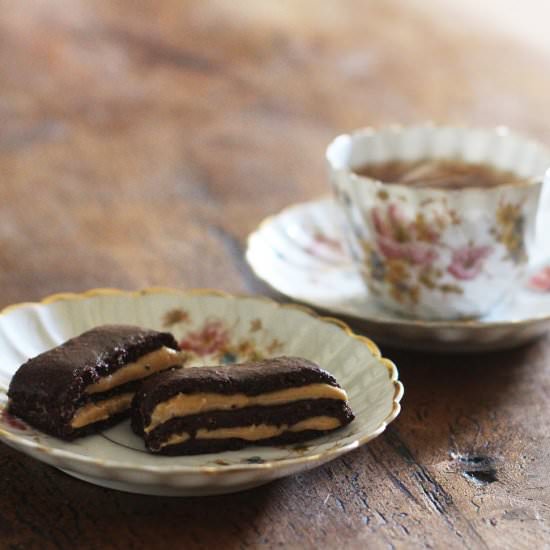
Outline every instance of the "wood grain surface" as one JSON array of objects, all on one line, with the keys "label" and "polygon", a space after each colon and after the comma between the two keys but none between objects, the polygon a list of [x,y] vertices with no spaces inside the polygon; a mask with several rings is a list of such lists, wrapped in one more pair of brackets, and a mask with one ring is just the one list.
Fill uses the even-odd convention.
[{"label": "wood grain surface", "polygon": [[[481,125],[506,124],[550,144],[550,42],[547,31],[550,7],[535,0],[520,3],[437,0],[422,1],[208,0],[107,1],[57,0],[20,2],[0,0],[0,305],[37,299],[49,293],[105,286],[136,288],[153,285],[219,288],[230,291],[269,293],[252,275],[243,260],[244,239],[262,218],[293,202],[313,198],[327,191],[323,154],[326,143],[338,132],[365,125],[430,119]],[[0,445],[0,549],[251,548],[550,548],[550,414],[549,339],[530,346],[507,352],[463,357],[383,351],[398,364],[406,389],[403,413],[384,435],[368,445],[317,470],[236,495],[195,499],[170,499],[123,494],[86,484]]]}]

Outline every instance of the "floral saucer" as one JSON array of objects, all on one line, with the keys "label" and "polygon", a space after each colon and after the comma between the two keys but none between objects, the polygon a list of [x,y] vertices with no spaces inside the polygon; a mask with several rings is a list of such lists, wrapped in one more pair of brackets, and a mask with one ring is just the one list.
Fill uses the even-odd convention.
[{"label": "floral saucer", "polygon": [[516,293],[484,317],[476,320],[428,321],[409,319],[383,309],[372,301],[361,278],[353,264],[344,241],[343,230],[344,220],[338,207],[331,197],[292,206],[267,219],[249,236],[246,258],[256,275],[277,291],[293,299],[346,318],[377,341],[396,347],[422,350],[471,352],[515,347],[545,334],[550,327],[550,267],[539,260],[544,256],[540,251],[526,279]]},{"label": "floral saucer", "polygon": [[[188,292],[166,289],[150,289],[137,292],[100,289],[80,294],[64,294],[52,296],[39,303],[26,303],[8,307],[0,313],[0,441],[73,476],[98,485],[135,493],[176,496],[222,494],[251,488],[285,476],[313,468],[352,450],[381,434],[385,428],[399,413],[403,389],[393,362],[383,358],[375,344],[367,338],[355,335],[342,321],[319,317],[307,308],[293,305],[281,305],[267,299],[248,297],[237,297],[214,291],[197,290]],[[192,357],[191,365],[226,364],[229,369],[232,363],[277,355],[298,355],[314,361],[332,373],[347,391],[356,417],[349,426],[304,444],[275,447],[249,447],[242,450],[222,453],[175,457],[155,456],[146,451],[142,441],[132,432],[127,421],[99,434],[68,442],[46,435],[7,413],[7,390],[11,377],[19,365],[31,357],[95,326],[108,323],[124,323],[171,331]]]}]

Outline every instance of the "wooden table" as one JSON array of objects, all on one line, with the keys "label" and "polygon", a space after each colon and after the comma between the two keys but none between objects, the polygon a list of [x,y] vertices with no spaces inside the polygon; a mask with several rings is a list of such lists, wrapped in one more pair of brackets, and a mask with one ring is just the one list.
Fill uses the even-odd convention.
[{"label": "wooden table", "polygon": [[[514,2],[390,1],[299,1],[165,0],[156,2],[51,0],[39,2],[0,2],[0,304],[36,299],[53,292],[103,286],[137,288],[146,286],[211,287],[250,293],[269,293],[252,275],[242,258],[245,237],[263,217],[293,202],[313,198],[327,191],[323,154],[326,143],[338,132],[362,125],[431,119],[487,125],[503,123],[550,143],[550,44],[546,29],[550,9],[535,0],[522,2],[520,15]],[[550,428],[550,380],[547,369],[550,340],[512,351],[474,356],[444,356],[383,350],[398,364],[406,389],[403,412],[382,438],[324,467],[241,494],[197,499],[156,498],[119,493],[83,483],[0,445],[0,548],[96,548],[510,548],[550,547]]]}]

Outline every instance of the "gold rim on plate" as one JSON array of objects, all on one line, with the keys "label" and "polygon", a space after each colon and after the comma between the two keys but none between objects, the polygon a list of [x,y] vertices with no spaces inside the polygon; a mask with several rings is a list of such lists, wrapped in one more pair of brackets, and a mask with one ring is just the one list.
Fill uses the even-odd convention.
[{"label": "gold rim on plate", "polygon": [[233,294],[218,290],[205,288],[186,290],[164,287],[151,287],[136,291],[128,291],[112,288],[97,288],[79,293],[58,293],[50,295],[37,302],[24,302],[10,305],[0,310],[0,317],[20,308],[63,301],[86,299],[98,296],[118,296],[135,297],[154,294],[172,294],[185,297],[194,296],[211,296],[237,300],[248,299],[269,304],[273,307],[298,310],[319,321],[337,326],[349,336],[364,344],[375,358],[379,359],[386,368],[394,388],[392,409],[375,431],[336,449],[330,449],[318,454],[253,464],[218,466],[172,466],[168,467],[143,465],[139,466],[130,463],[96,459],[66,450],[50,448],[29,439],[15,435],[0,428],[0,437],[49,455],[72,460],[87,464],[92,464],[106,468],[121,468],[134,471],[143,471],[160,474],[186,473],[221,474],[228,472],[267,470],[289,465],[306,463],[335,458],[360,446],[373,439],[385,431],[387,425],[397,417],[401,409],[400,402],[404,392],[403,384],[398,380],[398,369],[392,361],[383,357],[377,345],[367,337],[355,334],[347,324],[336,318],[319,315],[309,307],[298,304],[281,304],[267,297],[242,294]]}]

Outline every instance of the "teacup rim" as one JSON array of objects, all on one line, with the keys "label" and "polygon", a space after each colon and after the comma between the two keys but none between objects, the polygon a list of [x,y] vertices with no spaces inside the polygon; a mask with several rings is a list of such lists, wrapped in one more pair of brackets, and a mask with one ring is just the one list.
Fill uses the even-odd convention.
[{"label": "teacup rim", "polygon": [[[335,136],[329,143],[325,150],[325,159],[333,173],[344,174],[354,182],[367,182],[376,184],[382,188],[389,187],[397,191],[414,192],[433,192],[452,195],[463,194],[470,192],[497,193],[502,189],[517,188],[527,188],[535,186],[542,186],[546,181],[550,182],[550,147],[539,140],[516,131],[505,125],[486,126],[448,123],[440,123],[430,120],[420,123],[406,124],[394,123],[377,126],[373,125],[364,126]],[[540,177],[532,176],[519,183],[508,182],[489,187],[479,186],[446,189],[434,186],[413,187],[405,184],[393,182],[385,182],[381,180],[358,174],[350,168],[336,168],[330,157],[331,153],[337,142],[346,139],[352,140],[364,135],[372,135],[387,130],[402,131],[415,128],[467,130],[472,132],[479,131],[493,133],[498,136],[514,136],[524,141],[535,144],[548,158],[548,166]],[[439,159],[450,158],[442,156],[435,156],[427,158]]]}]

